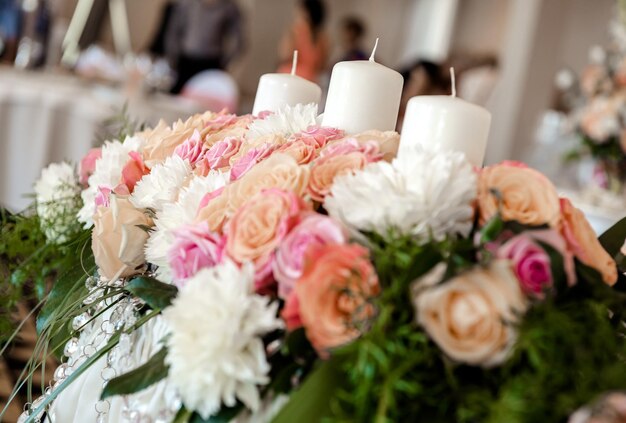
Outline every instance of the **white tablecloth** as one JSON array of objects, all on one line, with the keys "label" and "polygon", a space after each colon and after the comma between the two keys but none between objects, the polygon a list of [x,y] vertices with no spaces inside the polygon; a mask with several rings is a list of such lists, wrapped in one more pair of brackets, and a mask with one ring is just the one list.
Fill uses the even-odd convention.
[{"label": "white tablecloth", "polygon": [[[127,101],[121,91],[110,87],[88,84],[71,76],[18,72],[8,68],[0,68],[0,205],[15,211],[21,210],[31,202],[25,195],[32,193],[32,187],[42,168],[52,162],[67,160],[77,163],[93,145],[97,133],[105,120],[120,110]],[[129,103],[129,111],[132,117],[139,121],[154,125],[160,117],[170,122],[199,111],[196,105],[168,96],[160,95],[136,99]]]}]

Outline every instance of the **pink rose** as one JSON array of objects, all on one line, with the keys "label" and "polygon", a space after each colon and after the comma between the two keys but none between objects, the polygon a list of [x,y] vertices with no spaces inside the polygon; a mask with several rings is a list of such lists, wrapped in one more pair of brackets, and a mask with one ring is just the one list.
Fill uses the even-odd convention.
[{"label": "pink rose", "polygon": [[[141,154],[137,152],[132,151],[128,153],[130,158],[125,165],[122,171],[121,182],[128,190],[121,190],[129,194],[132,193],[136,184],[146,175],[150,173],[150,169],[146,167],[145,163],[143,161]],[[116,193],[120,190],[116,189]]]},{"label": "pink rose", "polygon": [[97,186],[97,192],[95,198],[95,204],[97,208],[101,206],[106,207],[110,207],[110,194],[114,191],[110,188],[105,186]]},{"label": "pink rose", "polygon": [[298,140],[307,140],[314,141],[317,149],[322,148],[329,142],[340,139],[344,136],[344,132],[340,129],[329,127],[310,126],[307,130],[301,132],[293,135],[289,140],[291,141]]},{"label": "pink rose", "polygon": [[267,158],[276,150],[277,146],[272,144],[267,143],[252,149],[231,166],[230,180],[233,181],[237,180],[250,170],[256,164]]},{"label": "pink rose", "polygon": [[524,293],[531,296],[542,297],[544,292],[553,285],[553,275],[552,275],[550,258],[544,249],[539,245],[527,234],[523,233],[512,238],[503,244],[498,250],[496,256],[497,258],[508,259],[511,263],[516,276]]},{"label": "pink rose", "polygon": [[263,120],[270,116],[274,114],[274,112],[267,110],[262,110],[264,111],[260,111],[257,116],[258,119]]},{"label": "pink rose", "polygon": [[213,145],[206,153],[201,163],[202,171],[203,174],[208,174],[208,171],[212,169],[220,169],[229,166],[229,161],[239,150],[242,144],[242,140],[236,137],[228,137]]},{"label": "pink rose", "polygon": [[174,151],[174,153],[183,159],[188,161],[192,167],[195,167],[198,161],[202,160],[203,156],[206,151],[200,132],[198,130],[194,130],[194,132],[192,136],[185,140],[182,144],[178,145]]},{"label": "pink rose", "polygon": [[213,118],[206,121],[205,126],[205,130],[212,132],[216,132],[222,130],[227,127],[237,122],[238,119],[236,114],[228,114],[223,110]]},{"label": "pink rose", "polygon": [[350,153],[357,152],[363,153],[369,163],[381,160],[384,156],[380,151],[378,143],[371,141],[360,142],[353,138],[349,138],[329,145],[320,152],[320,157],[330,157],[346,155]]},{"label": "pink rose", "polygon": [[173,277],[174,282],[177,286],[181,287],[187,279],[196,274],[200,269],[214,266],[218,264],[222,261],[225,244],[224,238],[217,234],[209,230],[209,225],[205,221],[197,224],[183,226],[174,231],[174,241],[169,251],[168,257]]},{"label": "pink rose", "polygon": [[302,276],[305,254],[311,248],[328,244],[342,244],[346,242],[348,237],[344,229],[334,220],[326,216],[314,213],[308,215],[296,226],[292,230],[282,242],[277,250],[275,260],[273,264],[274,276],[278,283],[280,297],[286,299],[292,291],[295,283]]},{"label": "pink rose", "polygon": [[79,171],[80,185],[87,186],[89,177],[95,170],[96,161],[101,158],[102,152],[101,148],[92,148],[87,154],[80,162],[79,167]]}]

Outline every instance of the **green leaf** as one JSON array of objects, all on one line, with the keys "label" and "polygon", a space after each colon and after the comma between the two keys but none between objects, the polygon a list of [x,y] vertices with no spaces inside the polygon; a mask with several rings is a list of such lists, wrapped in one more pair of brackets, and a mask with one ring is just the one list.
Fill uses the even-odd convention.
[{"label": "green leaf", "polygon": [[102,392],[101,399],[117,395],[124,395],[138,392],[167,377],[169,368],[164,362],[167,352],[167,348],[163,348],[158,352],[143,365],[131,371],[109,381]]},{"label": "green leaf", "polygon": [[626,239],[626,217],[619,221],[606,231],[599,237],[599,241],[603,248],[612,256],[610,257],[615,257],[619,252]]},{"label": "green leaf", "polygon": [[274,419],[272,423],[291,423],[295,422],[302,423],[316,423],[321,421],[330,415],[330,404],[336,393],[341,386],[342,379],[345,377],[341,372],[340,366],[333,359],[323,362],[320,366],[311,373],[303,383],[291,396],[289,401],[286,405]]},{"label": "green leaf", "polygon": [[481,230],[480,242],[484,244],[485,243],[492,241],[498,237],[502,231],[504,227],[504,223],[499,214],[496,214],[493,218],[488,221]]},{"label": "green leaf", "polygon": [[175,419],[171,422],[174,423],[188,423],[193,413],[192,411],[188,410],[183,406],[181,406],[181,407],[174,418]]},{"label": "green leaf", "polygon": [[197,413],[193,413],[188,422],[191,423],[228,423],[232,421],[244,408],[243,404],[238,402],[235,406],[231,407],[225,407],[223,406],[217,414],[209,417],[208,419],[204,419]]},{"label": "green leaf", "polygon": [[131,280],[125,288],[128,292],[137,296],[147,303],[152,309],[161,310],[171,305],[172,299],[176,297],[178,290],[175,286],[161,282],[154,278],[142,276]]}]

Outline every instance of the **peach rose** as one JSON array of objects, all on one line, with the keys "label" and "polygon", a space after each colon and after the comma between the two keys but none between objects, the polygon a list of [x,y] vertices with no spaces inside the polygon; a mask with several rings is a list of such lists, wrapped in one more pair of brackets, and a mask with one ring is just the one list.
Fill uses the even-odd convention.
[{"label": "peach rose", "polygon": [[262,191],[245,203],[231,218],[226,229],[227,236],[226,251],[231,258],[240,263],[247,261],[255,261],[272,253],[292,228],[298,223],[300,212],[308,208],[307,204],[292,192],[273,188]]},{"label": "peach rose", "polygon": [[209,197],[205,197],[202,202],[195,220],[197,222],[207,222],[209,226],[210,231],[221,233],[227,217],[229,198],[229,187],[227,187],[220,189],[216,192],[207,194]]},{"label": "peach rose", "polygon": [[[337,244],[330,244],[311,249],[308,253],[303,275],[296,283],[295,290],[291,295],[298,298],[287,300],[289,316],[290,327],[295,328],[294,322],[301,322],[305,329],[307,337],[319,353],[323,355],[330,349],[348,343],[361,335],[360,325],[375,315],[375,310],[371,302],[372,298],[378,295],[380,290],[378,278],[370,261],[368,249],[356,244],[341,245]],[[298,313],[294,311],[294,307],[299,307]]]},{"label": "peach rose", "polygon": [[570,250],[582,263],[595,269],[601,274],[604,282],[611,286],[617,282],[617,267],[615,261],[611,257],[604,249],[598,240],[594,231],[581,210],[574,207],[568,199],[562,198],[560,202],[562,216],[561,225],[561,233],[565,239]]},{"label": "peach rose", "polygon": [[264,189],[273,188],[277,188],[294,192],[297,196],[302,197],[306,191],[307,185],[309,178],[309,171],[307,167],[298,165],[296,161],[290,156],[283,154],[274,153],[267,159],[256,165],[242,177],[229,186],[229,210],[234,213],[243,203],[256,194]]},{"label": "peach rose", "polygon": [[528,225],[540,225],[547,224],[553,227],[557,227],[560,216],[560,210],[557,192],[551,182],[541,173],[533,169],[516,164],[513,166],[507,163],[489,166],[480,171],[478,181],[478,206],[481,225],[490,219],[499,211],[503,219],[507,221],[515,221]]},{"label": "peach rose", "polygon": [[[461,274],[450,280],[440,284],[432,284],[430,273],[415,283],[412,289],[417,321],[447,356],[458,362],[487,367],[498,365],[507,358],[516,338],[515,324],[518,315],[526,310],[527,302],[508,260],[494,260],[488,268],[476,268]],[[442,268],[436,267],[436,272]]]},{"label": "peach rose", "polygon": [[276,151],[290,156],[294,158],[298,164],[307,164],[312,161],[315,157],[317,146],[316,141],[312,138],[303,138],[290,141],[280,146]]},{"label": "peach rose", "polygon": [[110,280],[119,277],[125,277],[137,273],[137,269],[145,263],[144,248],[148,238],[148,234],[143,226],[149,227],[153,225],[152,220],[141,210],[136,209],[127,198],[110,195],[110,207],[99,206],[94,217],[94,228],[92,234],[92,248],[94,256],[100,275]]},{"label": "peach rose", "polygon": [[373,141],[377,143],[379,147],[379,151],[383,154],[383,160],[390,162],[396,157],[399,146],[400,138],[400,134],[394,131],[389,131],[369,130],[351,137],[354,138],[361,143],[365,143],[371,141]]},{"label": "peach rose", "polygon": [[360,152],[354,152],[343,155],[329,156],[320,158],[314,162],[311,168],[308,189],[312,199],[319,202],[323,202],[325,197],[330,191],[333,183],[336,177],[363,168],[367,163],[367,159],[365,154]]},{"label": "peach rose", "polygon": [[146,141],[141,152],[145,162],[151,167],[164,161],[167,157],[171,156],[179,145],[192,136],[194,132],[197,128],[193,127],[188,128],[180,121],[175,124],[173,128],[168,127],[162,120],[157,127],[151,132],[146,134]]}]

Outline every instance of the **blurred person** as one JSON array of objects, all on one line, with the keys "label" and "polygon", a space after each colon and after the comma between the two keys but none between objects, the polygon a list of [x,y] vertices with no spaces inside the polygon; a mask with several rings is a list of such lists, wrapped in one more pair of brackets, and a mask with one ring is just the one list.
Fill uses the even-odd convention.
[{"label": "blurred person", "polygon": [[17,45],[20,34],[21,20],[21,2],[17,0],[0,0],[0,57],[2,61],[6,63],[12,63],[15,58],[17,50]]},{"label": "blurred person", "polygon": [[166,54],[165,44],[167,28],[169,27],[175,6],[176,2],[172,0],[170,0],[162,7],[159,24],[157,27],[157,31],[152,40],[149,47],[149,51],[153,56],[160,57],[164,57]]},{"label": "blurred person", "polygon": [[324,24],[326,12],[324,4],[321,0],[299,0],[293,23],[281,41],[279,52],[280,64],[278,72],[283,73],[291,73],[293,51],[298,49],[298,62],[296,74],[313,82],[318,82],[320,75],[325,69],[328,60],[329,50],[329,41],[324,29]]},{"label": "blurred person", "polygon": [[177,74],[177,79],[172,89],[172,93],[179,94],[186,82],[195,75],[205,70],[214,69],[226,69],[230,62],[243,51],[243,41],[242,20],[240,11],[234,0],[179,0],[174,6],[171,19],[168,23],[165,36],[165,52]]},{"label": "blurred person", "polygon": [[352,16],[348,16],[343,19],[341,23],[340,34],[340,42],[344,51],[340,60],[341,61],[367,60],[368,56],[362,47],[362,40],[366,31],[364,23],[359,18]]},{"label": "blurred person", "polygon": [[428,95],[445,95],[450,94],[451,90],[450,80],[446,70],[445,72],[441,65],[436,63],[425,60],[419,60],[401,72],[404,79],[404,83],[397,125],[397,130],[401,129],[407,104],[410,99],[415,96]]},{"label": "blurred person", "polygon": [[484,107],[488,105],[496,85],[499,76],[498,61],[495,55],[485,55],[481,56],[477,56],[466,68],[461,70],[458,75],[457,92],[460,97],[470,102]]}]

